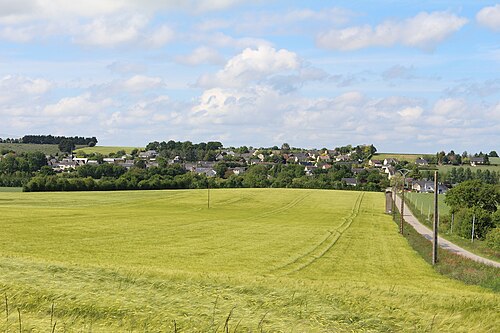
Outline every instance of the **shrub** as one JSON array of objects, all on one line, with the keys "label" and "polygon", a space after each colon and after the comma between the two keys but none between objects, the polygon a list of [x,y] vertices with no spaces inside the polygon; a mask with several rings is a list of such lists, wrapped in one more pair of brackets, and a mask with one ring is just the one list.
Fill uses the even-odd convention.
[{"label": "shrub", "polygon": [[487,246],[496,251],[500,251],[500,227],[496,227],[496,228],[490,230],[487,235],[486,239]]}]

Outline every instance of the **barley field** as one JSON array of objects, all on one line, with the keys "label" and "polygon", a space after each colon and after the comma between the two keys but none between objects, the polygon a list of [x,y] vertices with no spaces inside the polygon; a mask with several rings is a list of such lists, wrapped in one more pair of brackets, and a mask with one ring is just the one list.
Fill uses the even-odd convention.
[{"label": "barley field", "polygon": [[437,274],[400,236],[390,216],[383,214],[385,196],[381,193],[312,190],[271,189],[210,189],[210,208],[207,190],[46,193],[0,193],[0,295],[4,304],[0,309],[0,331],[9,332],[429,332],[492,332],[500,326],[500,294],[475,286],[470,286]]}]

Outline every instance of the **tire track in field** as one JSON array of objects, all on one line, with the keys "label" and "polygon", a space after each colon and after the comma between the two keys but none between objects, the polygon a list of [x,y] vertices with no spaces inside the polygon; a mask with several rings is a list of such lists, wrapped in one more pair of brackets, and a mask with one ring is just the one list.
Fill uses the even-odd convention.
[{"label": "tire track in field", "polygon": [[349,215],[343,218],[342,224],[333,230],[328,230],[328,233],[323,240],[310,250],[296,258],[292,261],[271,271],[272,274],[280,273],[284,275],[297,272],[307,267],[325,255],[336,243],[342,235],[352,224],[354,220],[359,214],[361,205],[364,195],[364,193],[360,193],[357,198]]},{"label": "tire track in field", "polygon": [[253,220],[263,218],[277,214],[289,210],[298,204],[311,195],[311,193],[305,193],[304,195],[296,197],[294,199],[284,206],[279,207],[275,209],[268,211],[243,219],[241,220],[244,221]]}]

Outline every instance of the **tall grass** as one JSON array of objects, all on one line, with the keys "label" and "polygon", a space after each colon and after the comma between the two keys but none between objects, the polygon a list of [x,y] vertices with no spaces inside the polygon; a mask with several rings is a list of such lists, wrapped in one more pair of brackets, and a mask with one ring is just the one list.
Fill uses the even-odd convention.
[{"label": "tall grass", "polygon": [[[0,332],[19,332],[20,312],[23,332],[199,332],[427,332],[431,330],[443,332],[489,332],[499,326],[500,295],[491,289],[468,285],[435,272],[408,244],[398,233],[397,227],[383,211],[384,194],[337,191],[267,189],[212,190],[210,210],[206,208],[206,191],[168,191],[89,193],[0,193],[0,295],[7,296],[9,312],[0,323]],[[300,269],[290,269],[298,259]]]}]

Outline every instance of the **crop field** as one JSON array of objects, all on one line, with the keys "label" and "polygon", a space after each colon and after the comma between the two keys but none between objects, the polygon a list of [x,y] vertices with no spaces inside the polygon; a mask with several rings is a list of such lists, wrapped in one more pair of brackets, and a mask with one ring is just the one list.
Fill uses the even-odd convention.
[{"label": "crop field", "polygon": [[472,172],[476,172],[477,170],[481,170],[483,171],[488,170],[493,171],[500,172],[500,165],[483,165],[479,166],[463,165],[459,166],[447,165],[441,165],[443,166],[438,166],[438,171],[441,173],[445,174],[451,171],[452,168],[458,168],[460,167],[467,168],[471,169]]},{"label": "crop field", "polygon": [[392,153],[375,153],[372,158],[375,159],[383,161],[384,159],[391,158],[395,159],[399,161],[407,161],[413,163],[415,162],[417,158],[421,158],[427,154],[412,154]]},{"label": "crop field", "polygon": [[78,155],[79,151],[86,154],[99,153],[103,155],[107,155],[111,153],[115,153],[121,150],[123,150],[127,153],[131,153],[133,149],[144,149],[144,147],[133,147],[111,146],[96,146],[94,147],[87,147],[76,149],[75,151]]},{"label": "crop field", "polygon": [[54,155],[60,152],[58,145],[54,144],[55,145],[49,144],[28,144],[6,143],[0,143],[0,150],[5,149],[12,150],[18,153],[23,153],[40,151],[47,155]]},{"label": "crop field", "polygon": [[0,192],[22,192],[22,187],[0,187]]},{"label": "crop field", "polygon": [[[411,192],[404,195],[409,199],[422,215],[433,214],[434,206],[434,193],[417,193]],[[438,195],[438,200],[439,214],[440,216],[444,215],[448,215],[450,212],[450,208],[446,205],[445,201],[445,195],[443,194]]]},{"label": "crop field", "polygon": [[312,190],[270,189],[221,189],[210,191],[210,208],[207,207],[208,192],[204,190],[47,193],[0,193],[0,295],[6,302],[0,309],[0,331],[9,332],[355,332],[492,332],[500,326],[500,295],[487,289],[466,285],[438,274],[418,255],[398,233],[397,225],[383,211],[385,198],[382,193]]}]

